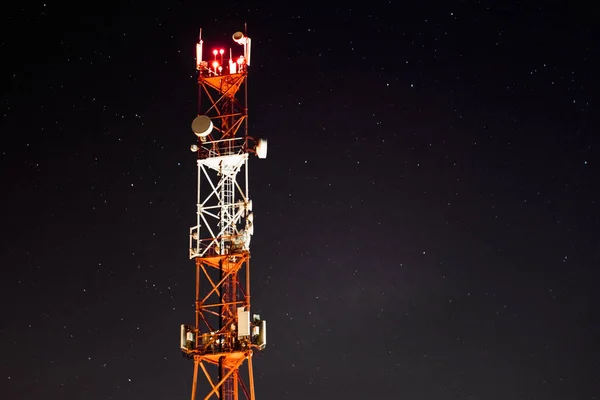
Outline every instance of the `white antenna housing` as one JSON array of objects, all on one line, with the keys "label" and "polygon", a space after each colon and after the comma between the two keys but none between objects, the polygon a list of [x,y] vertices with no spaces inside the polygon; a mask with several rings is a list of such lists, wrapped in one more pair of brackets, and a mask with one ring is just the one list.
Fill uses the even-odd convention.
[{"label": "white antenna housing", "polygon": [[202,29],[200,29],[199,37],[199,41],[196,45],[196,69],[200,71],[202,60],[202,52],[203,42],[201,38],[202,34]]}]

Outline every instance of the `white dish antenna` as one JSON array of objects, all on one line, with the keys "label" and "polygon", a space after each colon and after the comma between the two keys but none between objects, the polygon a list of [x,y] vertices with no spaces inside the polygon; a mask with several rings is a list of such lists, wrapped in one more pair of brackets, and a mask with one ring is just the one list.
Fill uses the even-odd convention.
[{"label": "white dish antenna", "polygon": [[213,128],[213,124],[211,120],[208,116],[204,115],[198,115],[193,121],[191,126],[192,130],[199,138],[204,139],[211,133]]},{"label": "white dish antenna", "polygon": [[255,149],[256,151],[257,156],[261,159],[265,159],[267,156],[267,140],[265,139],[259,139]]},{"label": "white dish antenna", "polygon": [[247,44],[246,43],[246,38],[244,34],[242,32],[238,31],[232,35],[232,39],[237,43],[241,45]]}]

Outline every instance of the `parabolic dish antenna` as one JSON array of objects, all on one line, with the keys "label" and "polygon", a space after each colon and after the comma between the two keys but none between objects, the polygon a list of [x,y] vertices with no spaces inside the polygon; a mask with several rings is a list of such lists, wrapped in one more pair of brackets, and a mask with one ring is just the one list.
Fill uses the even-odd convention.
[{"label": "parabolic dish antenna", "polygon": [[237,43],[240,44],[244,44],[245,42],[245,37],[243,33],[241,32],[237,32],[232,35],[232,39]]},{"label": "parabolic dish antenna", "polygon": [[208,116],[204,115],[198,115],[193,121],[191,126],[192,130],[197,136],[201,138],[205,138],[211,133],[213,128],[213,124],[211,120]]},{"label": "parabolic dish antenna", "polygon": [[265,159],[267,156],[267,140],[263,139],[259,139],[255,149],[256,151],[257,156],[261,159]]}]

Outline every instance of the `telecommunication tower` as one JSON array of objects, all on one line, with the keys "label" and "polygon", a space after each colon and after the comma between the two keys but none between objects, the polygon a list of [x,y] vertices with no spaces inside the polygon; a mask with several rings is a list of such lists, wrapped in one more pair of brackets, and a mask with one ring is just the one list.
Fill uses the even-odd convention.
[{"label": "telecommunication tower", "polygon": [[[207,59],[203,58],[202,29],[196,48],[196,68],[198,72],[199,98],[198,115],[190,125],[198,141],[189,148],[197,155],[197,199],[196,222],[189,232],[189,257],[195,261],[195,325],[182,325],[180,343],[183,354],[194,360],[194,367],[191,399],[195,400],[198,390],[199,370],[204,374],[208,390],[204,399],[217,398],[222,400],[255,399],[252,360],[253,353],[266,347],[266,322],[258,315],[251,316],[250,285],[250,241],[254,231],[254,218],[249,191],[248,160],[252,154],[264,159],[267,153],[267,142],[263,139],[256,139],[248,134],[247,80],[251,57],[251,41],[246,32],[237,32],[232,35],[234,49],[214,48]],[[247,374],[242,374],[243,365],[247,366]]]}]

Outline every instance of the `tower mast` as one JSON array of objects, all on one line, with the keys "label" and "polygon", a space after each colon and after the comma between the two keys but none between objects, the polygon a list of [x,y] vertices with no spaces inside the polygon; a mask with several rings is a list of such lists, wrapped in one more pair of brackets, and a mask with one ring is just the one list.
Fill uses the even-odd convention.
[{"label": "tower mast", "polygon": [[[195,289],[195,325],[181,325],[181,352],[194,361],[194,369],[191,399],[195,400],[199,390],[198,382],[200,369],[208,385],[204,399],[238,400],[240,396],[248,400],[255,400],[252,360],[253,353],[266,347],[266,322],[257,315],[250,316],[250,241],[254,231],[254,217],[249,191],[248,159],[251,154],[266,159],[267,140],[253,138],[248,133],[247,82],[251,56],[251,40],[246,33],[238,32],[232,35],[234,49],[214,48],[207,60],[203,59],[202,29],[196,51],[196,67],[198,71],[199,97],[198,116],[192,121],[192,129],[198,141],[189,148],[197,155],[197,197],[196,224],[190,228],[189,257],[195,261],[196,272]],[[247,365],[247,374],[240,373]]]}]

